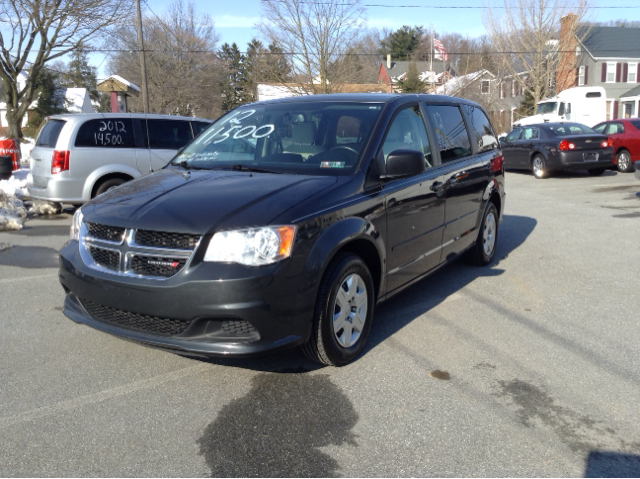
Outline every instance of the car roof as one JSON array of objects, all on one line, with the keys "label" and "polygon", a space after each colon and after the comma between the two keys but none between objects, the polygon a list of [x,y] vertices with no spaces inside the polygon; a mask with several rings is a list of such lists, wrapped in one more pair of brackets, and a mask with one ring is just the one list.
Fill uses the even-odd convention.
[{"label": "car roof", "polygon": [[52,119],[73,120],[71,119],[82,120],[92,119],[125,118],[152,119],[177,119],[187,121],[202,121],[212,123],[213,120],[194,117],[187,117],[174,115],[158,114],[130,113],[64,113],[62,114],[50,115],[46,118]]}]

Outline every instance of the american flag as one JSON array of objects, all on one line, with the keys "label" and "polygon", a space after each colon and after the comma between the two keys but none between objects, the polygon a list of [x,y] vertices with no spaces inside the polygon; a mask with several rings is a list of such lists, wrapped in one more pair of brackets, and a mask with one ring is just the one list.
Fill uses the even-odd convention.
[{"label": "american flag", "polygon": [[444,46],[439,40],[434,38],[433,40],[434,54],[434,58],[446,61],[448,60],[448,55],[447,51]]}]

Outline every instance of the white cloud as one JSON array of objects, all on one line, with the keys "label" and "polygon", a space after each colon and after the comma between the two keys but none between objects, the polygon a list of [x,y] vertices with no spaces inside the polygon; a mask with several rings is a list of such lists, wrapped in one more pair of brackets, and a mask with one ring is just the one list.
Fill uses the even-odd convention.
[{"label": "white cloud", "polygon": [[213,19],[215,23],[215,28],[251,28],[262,19],[259,17],[253,17],[245,16],[229,15],[226,14],[222,15],[213,15]]}]

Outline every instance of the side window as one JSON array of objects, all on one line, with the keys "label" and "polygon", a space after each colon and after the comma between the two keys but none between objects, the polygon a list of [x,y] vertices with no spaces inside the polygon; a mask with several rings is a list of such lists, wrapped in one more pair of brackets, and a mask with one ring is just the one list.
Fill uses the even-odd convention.
[{"label": "side window", "polygon": [[198,121],[193,121],[192,124],[193,129],[194,137],[197,137],[203,131],[212,124],[210,123]]},{"label": "side window", "polygon": [[460,111],[457,106],[441,105],[428,105],[427,108],[429,119],[435,130],[438,147],[440,151],[442,163],[456,160],[472,154],[470,140]]},{"label": "side window", "polygon": [[607,126],[607,124],[600,124],[593,128],[594,130],[595,131],[600,134],[604,134],[604,131]]},{"label": "side window", "polygon": [[191,130],[188,121],[174,120],[157,120],[151,119],[147,121],[148,125],[149,147],[152,149],[169,149],[178,150],[187,144],[192,138]]},{"label": "side window", "polygon": [[135,139],[133,129],[132,120],[128,118],[104,118],[106,119],[89,120],[81,125],[76,136],[75,145],[77,147],[123,148],[135,148]]},{"label": "side window", "polygon": [[427,169],[433,165],[432,154],[423,119],[418,106],[413,106],[402,110],[395,116],[386,134],[382,147],[385,163],[390,153],[400,149],[420,151],[424,156]]},{"label": "side window", "polygon": [[472,136],[475,136],[474,140],[478,146],[479,151],[486,151],[498,148],[499,144],[494,131],[488,118],[484,112],[479,108],[467,105],[463,105],[470,119]]},{"label": "side window", "polygon": [[621,123],[610,123],[607,132],[607,134],[619,134],[624,133],[624,125]]},{"label": "side window", "polygon": [[336,133],[335,144],[337,145],[353,143],[358,143],[360,139],[360,129],[361,123],[359,119],[354,117],[345,115],[339,118],[336,128]]},{"label": "side window", "polygon": [[507,135],[506,140],[506,141],[510,142],[515,141],[519,139],[522,132],[522,129],[518,128],[516,128]]},{"label": "side window", "polygon": [[538,129],[529,127],[530,128],[525,128],[523,131],[522,138],[523,140],[538,139],[539,135]]}]

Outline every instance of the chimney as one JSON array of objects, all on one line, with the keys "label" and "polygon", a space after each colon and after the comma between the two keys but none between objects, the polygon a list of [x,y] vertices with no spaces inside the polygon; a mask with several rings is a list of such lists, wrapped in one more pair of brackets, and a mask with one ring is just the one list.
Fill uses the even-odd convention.
[{"label": "chimney", "polygon": [[391,67],[391,54],[387,54],[387,68],[390,69]]},{"label": "chimney", "polygon": [[561,17],[560,22],[559,54],[555,77],[555,94],[568,88],[575,86],[575,81],[576,77],[575,70],[578,66],[577,59],[575,55],[576,44],[575,33],[577,16],[572,13],[568,13]]}]

